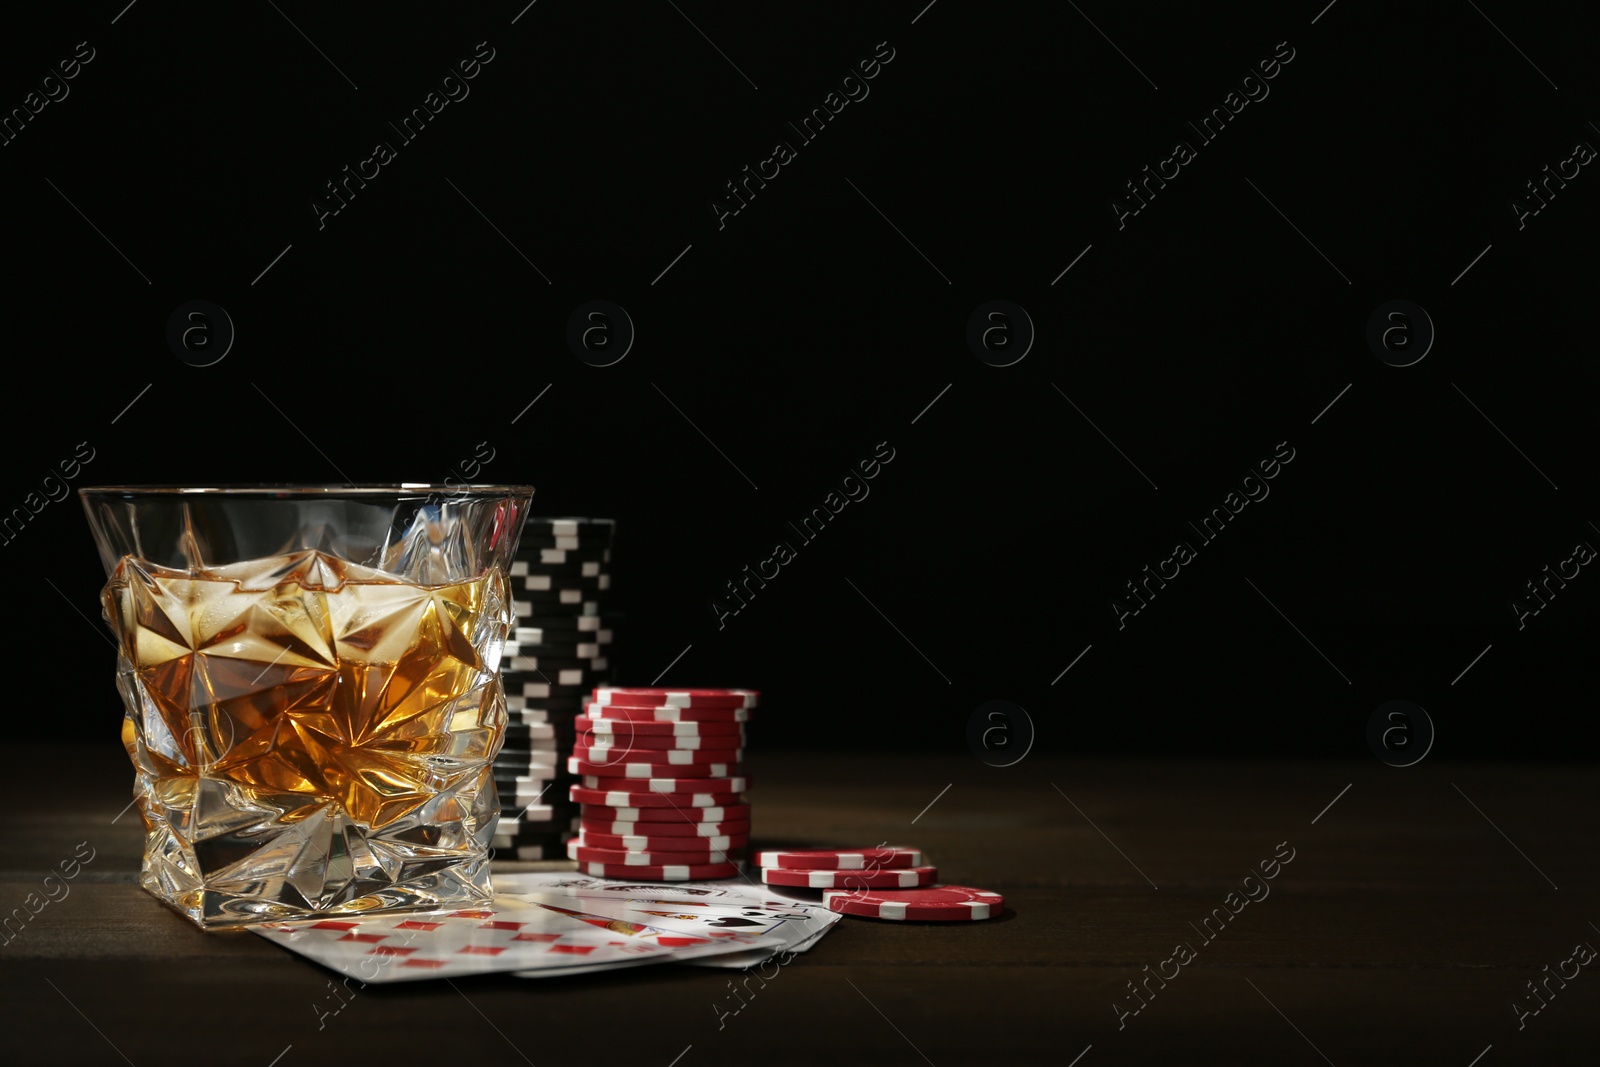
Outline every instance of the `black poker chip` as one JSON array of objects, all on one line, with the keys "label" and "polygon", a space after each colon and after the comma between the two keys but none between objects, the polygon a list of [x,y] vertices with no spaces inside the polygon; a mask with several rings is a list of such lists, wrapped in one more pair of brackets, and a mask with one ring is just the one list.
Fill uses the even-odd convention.
[{"label": "black poker chip", "polygon": [[520,695],[530,698],[580,698],[592,689],[592,685],[551,683],[542,681],[530,681],[523,677],[516,679],[520,684]]},{"label": "black poker chip", "polygon": [[510,577],[511,588],[516,591],[541,592],[565,589],[605,590],[610,588],[612,583],[611,575],[602,568],[596,574],[584,574],[573,568],[571,572],[557,569]]},{"label": "black poker chip", "polygon": [[563,655],[551,654],[535,654],[519,649],[513,656],[502,658],[502,670],[549,673],[553,671],[574,670],[599,673],[607,670],[607,658],[602,655],[583,657],[573,656],[570,651]]}]

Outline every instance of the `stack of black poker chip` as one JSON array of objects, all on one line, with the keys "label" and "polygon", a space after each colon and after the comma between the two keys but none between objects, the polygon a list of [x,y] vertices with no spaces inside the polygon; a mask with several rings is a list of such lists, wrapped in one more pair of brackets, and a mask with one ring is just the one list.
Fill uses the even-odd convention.
[{"label": "stack of black poker chip", "polygon": [[610,584],[610,561],[615,522],[609,519],[528,517],[509,576],[516,623],[504,647],[500,670],[509,718],[504,745],[492,764],[502,812],[492,844],[499,858],[529,860],[565,858],[565,842],[577,827],[578,807],[568,796],[573,777],[565,765],[575,743],[575,720],[592,688],[610,681],[609,655],[612,635],[600,610]]}]

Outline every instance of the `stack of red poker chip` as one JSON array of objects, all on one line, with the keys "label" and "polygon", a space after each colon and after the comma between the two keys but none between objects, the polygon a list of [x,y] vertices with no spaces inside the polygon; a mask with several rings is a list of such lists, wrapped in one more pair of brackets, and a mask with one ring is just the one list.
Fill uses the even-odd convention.
[{"label": "stack of red poker chip", "polygon": [[959,886],[937,885],[937,868],[923,865],[923,854],[915,848],[882,846],[856,849],[767,850],[756,854],[763,882],[792,889],[819,889],[829,909],[848,915],[904,921],[975,921],[999,916],[1003,908],[1003,898],[999,893]]},{"label": "stack of red poker chip", "polygon": [[575,779],[570,798],[580,804],[579,836],[567,844],[568,855],[584,874],[658,881],[704,880],[736,876],[741,872],[750,832],[750,808],[743,794],[750,781],[744,771],[745,723],[759,699],[755,691],[736,689],[679,689],[598,687],[584,704],[584,714],[576,719],[577,743],[565,768]]}]

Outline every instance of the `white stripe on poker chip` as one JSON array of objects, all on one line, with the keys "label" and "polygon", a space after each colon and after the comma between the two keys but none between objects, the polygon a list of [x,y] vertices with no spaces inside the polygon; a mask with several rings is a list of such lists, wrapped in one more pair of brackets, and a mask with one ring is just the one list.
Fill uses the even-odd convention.
[{"label": "white stripe on poker chip", "polygon": [[509,572],[509,575],[513,577],[524,576],[528,574],[528,563],[523,560],[517,560],[512,562]]},{"label": "white stripe on poker chip", "polygon": [[[696,738],[715,740],[721,737],[744,737],[742,722],[739,731],[732,733],[702,734],[699,721],[679,721],[673,718],[659,718],[645,720],[619,719],[597,719],[592,721],[590,731],[599,734],[628,734],[637,733],[642,736],[647,732],[636,727],[643,724],[650,724],[649,734],[656,736],[670,736],[656,728],[660,724],[670,724],[673,728],[670,733],[671,737]],[[680,709],[654,709],[656,713],[674,713]]]},{"label": "white stripe on poker chip", "polygon": [[[646,792],[656,794],[678,795],[684,792],[683,785],[693,789],[700,780],[692,779],[640,777],[634,779],[642,787],[630,791],[635,793]],[[744,792],[747,787],[745,776],[716,776],[716,778],[727,782],[728,788],[692,794],[697,797],[708,797],[717,792],[730,793]],[[626,777],[617,775],[582,775],[580,783],[585,789],[594,789],[601,788],[597,783],[600,778],[609,777]]]},{"label": "white stripe on poker chip", "polygon": [[[542,644],[566,644],[571,640],[566,635],[576,632],[588,636],[603,632],[606,637],[592,638],[600,643],[610,643],[610,631],[601,629],[601,618],[597,615],[573,616],[561,625],[542,626],[534,625],[515,627],[510,635],[510,639],[523,644],[537,645]],[[565,625],[568,620],[574,625]]]},{"label": "white stripe on poker chip", "polygon": [[[806,873],[807,885],[812,888],[826,889],[835,888],[843,872],[835,870],[813,870]],[[915,870],[895,871],[886,870],[874,872],[879,875],[895,875],[900,888],[918,888],[919,873]],[[775,868],[762,868],[763,883],[767,881],[767,872]]]},{"label": "white stripe on poker chip", "polygon": [[[671,749],[645,749],[626,744],[619,745],[589,744],[583,757],[589,762],[595,764],[609,764],[612,753],[631,754],[638,758],[650,757],[649,762],[693,766],[697,763],[698,748],[683,747]],[[743,749],[735,747],[733,759],[735,763],[742,761]],[[655,760],[656,755],[668,758]]]},{"label": "white stripe on poker chip", "polygon": [[513,639],[508,639],[504,644],[505,655],[514,655],[526,650],[537,648],[544,654],[551,655],[552,647],[559,647],[563,654],[575,657],[592,658],[605,654],[602,646],[612,643],[612,634],[610,630],[593,629],[582,631],[571,631],[582,635],[580,640],[537,628],[518,628]]},{"label": "white stripe on poker chip", "polygon": [[[621,810],[628,806],[630,796],[637,795],[640,791],[609,791],[604,794],[606,798],[605,806]],[[680,806],[691,807],[703,810],[722,810],[709,808],[707,804],[715,794],[688,794]],[[731,790],[728,792],[737,792],[741,790]]]},{"label": "white stripe on poker chip", "polygon": [[550,804],[537,804],[530,802],[523,804],[513,804],[509,798],[502,798],[499,823],[495,832],[502,835],[513,833],[519,823],[525,824],[534,823],[546,824],[557,817],[557,810]]},{"label": "white stripe on poker chip", "polygon": [[[595,767],[603,767],[607,776],[645,780],[660,777],[662,772],[658,769],[663,765],[656,763],[633,763],[623,762],[611,763],[587,757],[569,757],[567,765],[570,774],[583,774],[587,777],[599,777],[578,770],[579,763],[587,763]],[[701,764],[698,769],[706,771],[704,777],[715,778],[731,777],[731,772],[738,770],[738,764],[722,763]]]},{"label": "white stripe on poker chip", "polygon": [[[653,847],[657,851],[672,851],[697,852],[701,850],[723,852],[742,847],[733,844],[733,838],[727,835],[707,836],[678,836],[669,838],[631,835],[616,835],[624,838],[623,849],[649,853]],[[674,844],[684,842],[690,843],[689,846],[673,849],[664,847],[663,842]],[[588,845],[586,842],[585,847],[609,848],[615,850],[615,846]],[[606,831],[594,830],[594,834]]]},{"label": "white stripe on poker chip", "polygon": [[[646,748],[641,742],[647,735],[628,730],[615,731],[599,728],[599,724],[594,724],[585,732],[592,735],[586,742],[592,750],[629,749],[642,753],[667,752],[695,753],[705,750],[723,750],[731,746],[741,760],[745,739],[744,733],[711,735],[674,735],[669,739],[674,743],[672,748]],[[657,738],[666,738],[665,734],[652,734]]]},{"label": "white stripe on poker chip", "polygon": [[608,669],[608,662],[604,657],[593,660],[589,668],[569,668],[556,671],[539,667],[539,657],[518,657],[514,658],[510,669],[516,671],[531,671],[554,675],[553,684],[564,685],[582,685],[585,681],[584,675],[588,672],[598,672]]},{"label": "white stripe on poker chip", "polygon": [[[662,690],[650,694],[649,699],[657,701],[661,707],[682,708],[694,708],[695,692]],[[598,687],[594,694],[594,702],[603,706],[610,704],[615,695],[625,705],[631,701],[640,699],[637,695],[615,694],[610,687]],[[740,690],[727,690],[726,695],[744,697],[742,707],[747,709],[753,705],[751,692]]]},{"label": "white stripe on poker chip", "polygon": [[[680,865],[659,866],[660,873],[659,878],[665,881],[688,881],[691,876],[689,867]],[[616,868],[616,864],[588,863],[579,865],[585,872],[593,876],[605,877],[607,868]]]},{"label": "white stripe on poker chip", "polygon": [[[748,810],[742,810],[733,817],[729,817],[729,808],[720,806],[695,809],[694,815],[699,822],[693,825],[714,824],[726,821],[744,822],[749,820]],[[617,822],[631,823],[641,826],[649,826],[655,820],[647,821],[638,819],[641,812],[655,812],[661,809],[645,809],[612,805],[605,805],[617,813]]]},{"label": "white stripe on poker chip", "polygon": [[[563,606],[581,603],[582,607],[576,614],[580,616],[598,616],[598,601],[582,601],[583,591],[571,591],[570,598],[568,592],[562,592],[558,603]],[[535,617],[532,601],[512,599],[513,614],[520,620]],[[548,614],[555,614],[542,611],[537,615],[544,618]]]},{"label": "white stripe on poker chip", "polygon": [[[657,839],[666,838],[695,842],[716,838],[728,837],[732,834],[748,836],[748,829],[737,829],[729,831],[728,824],[719,822],[708,822],[692,824],[694,834],[662,834],[659,828],[664,826],[681,827],[683,823],[639,822],[600,819],[580,816],[576,818],[580,829],[595,833],[624,837],[638,837],[644,839]],[[747,820],[742,819],[732,822],[736,826],[748,825]]]}]

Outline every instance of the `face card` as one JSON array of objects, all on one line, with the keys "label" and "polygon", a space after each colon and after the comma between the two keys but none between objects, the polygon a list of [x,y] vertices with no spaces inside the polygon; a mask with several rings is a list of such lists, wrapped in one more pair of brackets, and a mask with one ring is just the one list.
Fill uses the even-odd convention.
[{"label": "face card", "polygon": [[755,939],[760,949],[696,961],[702,966],[744,967],[782,951],[798,952],[808,950],[841,917],[818,903],[768,899],[767,887],[704,883],[634,884],[554,872],[496,876],[500,893],[527,901],[558,901],[564,896],[586,911],[705,937],[719,937],[735,931]]}]

